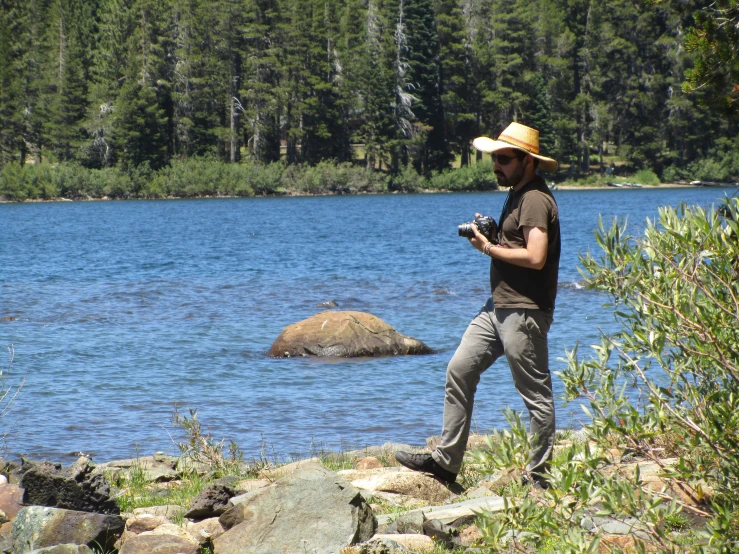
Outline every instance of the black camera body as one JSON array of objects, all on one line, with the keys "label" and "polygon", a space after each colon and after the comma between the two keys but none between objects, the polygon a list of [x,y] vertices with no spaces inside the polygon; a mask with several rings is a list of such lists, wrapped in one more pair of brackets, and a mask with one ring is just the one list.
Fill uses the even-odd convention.
[{"label": "black camera body", "polygon": [[471,226],[475,225],[481,234],[494,244],[498,244],[498,227],[494,219],[488,216],[483,216],[477,218],[472,222],[462,224],[458,226],[458,236],[469,238],[474,238],[474,232]]}]

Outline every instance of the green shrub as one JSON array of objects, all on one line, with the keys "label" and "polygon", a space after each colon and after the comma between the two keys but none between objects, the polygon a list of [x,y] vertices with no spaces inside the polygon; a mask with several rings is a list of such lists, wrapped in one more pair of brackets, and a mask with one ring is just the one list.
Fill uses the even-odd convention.
[{"label": "green shrub", "polygon": [[280,161],[266,165],[246,165],[245,180],[236,190],[236,194],[240,196],[249,196],[248,191],[251,190],[253,194],[260,195],[270,195],[279,192],[281,187],[281,179],[285,166]]},{"label": "green shrub", "polygon": [[385,192],[387,188],[387,178],[381,173],[348,163],[337,164],[333,162],[323,161],[315,166],[292,165],[285,168],[281,175],[281,191],[303,194],[352,194],[372,192]]},{"label": "green shrub", "polygon": [[649,186],[650,185],[659,185],[661,181],[660,180],[656,173],[651,170],[647,169],[640,170],[629,179],[629,181],[640,184]]},{"label": "green shrub", "polygon": [[719,158],[707,158],[695,161],[688,166],[687,173],[691,176],[691,180],[713,181],[724,182],[732,182],[739,179],[739,154],[735,153]]},{"label": "green shrub", "polygon": [[488,162],[485,162],[460,168],[446,170],[442,172],[433,174],[428,185],[430,189],[448,191],[472,191],[495,190],[498,188],[496,178],[493,171],[493,165]]},{"label": "green shrub", "polygon": [[[583,531],[580,518],[595,511],[620,521],[633,520],[641,522],[641,539],[631,534],[638,544],[643,539],[662,552],[735,552],[739,550],[739,409],[739,207],[739,199],[732,198],[719,209],[707,211],[698,207],[661,208],[657,222],[648,222],[641,237],[627,236],[626,225],[601,226],[595,237],[604,254],[597,260],[588,254],[580,258],[588,287],[611,295],[622,330],[593,347],[593,357],[581,360],[576,349],[567,353],[567,368],[560,373],[568,400],[583,398],[592,420],[585,429],[595,448],[588,441],[573,445],[553,459],[549,480],[550,486],[537,501],[527,497],[517,504],[509,504],[500,514],[484,513],[480,525],[486,545],[498,550],[513,536],[518,543],[539,550],[554,542],[562,552],[596,552],[600,534]],[[637,472],[630,477],[598,470],[609,461],[603,453],[616,444],[640,458],[659,461],[661,455],[679,458],[667,471],[668,475],[694,487],[696,499],[709,505],[709,523],[705,528],[690,530],[687,546],[682,502],[645,488]],[[496,447],[473,455],[471,462],[490,468],[523,466],[528,441],[521,419],[508,416],[512,431],[499,436]]]},{"label": "green shrub", "polygon": [[[634,451],[648,455],[662,437],[672,437],[671,449],[680,459],[675,475],[691,483],[701,480],[715,490],[712,540],[735,549],[739,542],[739,526],[735,523],[739,507],[739,460],[737,456],[739,376],[739,199],[731,199],[719,210],[706,211],[698,207],[661,208],[658,222],[649,222],[641,238],[626,235],[624,226],[615,224],[607,231],[602,225],[596,239],[606,254],[598,261],[588,255],[581,259],[589,287],[612,295],[624,330],[612,337],[604,337],[593,359],[581,362],[574,351],[568,354],[568,369],[561,374],[569,398],[584,396],[590,400],[593,417],[592,431],[601,441],[613,433]],[[631,382],[638,391],[632,396],[624,394],[622,383]],[[646,400],[641,410],[630,399],[640,397]]]},{"label": "green shrub", "polygon": [[687,180],[688,176],[685,169],[672,165],[664,169],[662,177],[662,181],[666,183],[675,183],[675,182]]},{"label": "green shrub", "polygon": [[394,191],[403,192],[417,192],[423,190],[428,187],[428,182],[414,169],[412,165],[407,164],[400,173],[392,177],[390,183],[390,189]]}]

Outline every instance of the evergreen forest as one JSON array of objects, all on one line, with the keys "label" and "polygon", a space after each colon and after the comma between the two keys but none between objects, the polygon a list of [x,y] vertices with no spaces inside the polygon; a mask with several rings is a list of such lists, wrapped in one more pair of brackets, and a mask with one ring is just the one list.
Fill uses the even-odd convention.
[{"label": "evergreen forest", "polygon": [[[66,195],[158,196],[174,193],[168,182],[204,171],[210,180],[253,178],[243,194],[276,192],[290,179],[302,179],[310,193],[310,182],[334,179],[336,192],[353,179],[372,189],[373,179],[391,188],[436,179],[438,188],[455,189],[444,170],[461,166],[468,188],[483,188],[491,183],[464,169],[481,160],[470,144],[479,135],[496,136],[512,120],[540,129],[542,152],[560,161],[559,181],[603,173],[613,159],[625,171],[652,170],[664,180],[700,178],[731,181],[739,175],[738,115],[732,97],[720,94],[711,65],[713,28],[709,10],[725,3],[735,16],[736,2],[625,0],[221,0],[0,0],[0,195],[12,199]],[[718,41],[735,61],[736,33]],[[191,195],[223,191],[191,189]],[[83,183],[104,180],[102,188]]]}]

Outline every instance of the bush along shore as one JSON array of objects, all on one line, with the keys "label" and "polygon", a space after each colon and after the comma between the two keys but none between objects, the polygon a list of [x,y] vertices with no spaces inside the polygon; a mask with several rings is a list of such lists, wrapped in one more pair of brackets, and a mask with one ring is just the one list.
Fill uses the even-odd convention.
[{"label": "bush along shore", "polygon": [[[277,162],[269,164],[228,164],[208,158],[189,158],[152,172],[146,163],[127,171],[120,168],[89,169],[77,164],[8,164],[0,172],[0,201],[13,202],[29,201],[188,198],[365,194],[436,192],[468,192],[494,190],[499,188],[490,161],[422,176],[410,165],[394,175],[383,171],[369,169],[350,163],[321,162],[313,166]],[[660,178],[651,170],[641,170],[629,175],[594,174],[575,181],[567,181],[564,173],[554,176],[562,185],[587,187],[624,186],[660,186]]]},{"label": "bush along shore", "polygon": [[287,195],[362,194],[372,193],[438,191],[476,191],[496,189],[497,185],[490,162],[432,174],[429,178],[422,177],[409,165],[396,175],[368,169],[349,163],[322,162],[314,166],[288,165],[279,162],[270,164],[228,164],[210,159],[193,158],[176,162],[154,172],[145,163],[127,172],[119,168],[88,169],[76,164],[6,165],[0,173],[0,199],[14,201],[68,199],[75,200],[98,199],[133,199],[266,196]]}]

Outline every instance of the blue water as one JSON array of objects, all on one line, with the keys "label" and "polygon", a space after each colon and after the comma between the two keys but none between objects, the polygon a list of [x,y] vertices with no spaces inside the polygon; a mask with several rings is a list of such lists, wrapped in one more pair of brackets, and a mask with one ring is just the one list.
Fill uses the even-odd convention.
[{"label": "blue water", "polygon": [[[9,383],[14,386],[24,374],[26,381],[11,411],[0,419],[9,454],[65,461],[72,452],[88,452],[100,461],[162,451],[176,452],[170,420],[174,409],[196,408],[214,437],[233,439],[250,459],[264,453],[283,457],[309,454],[317,448],[346,449],[392,441],[419,444],[440,431],[445,367],[465,328],[488,295],[488,265],[485,258],[457,235],[456,227],[479,211],[497,217],[505,197],[503,192],[471,194],[406,195],[22,204],[0,204],[0,321],[0,356],[7,367],[4,347],[14,344],[15,356]],[[597,249],[592,235],[599,217],[627,216],[635,231],[663,205],[683,201],[708,206],[727,191],[712,189],[556,191],[562,222],[563,250],[555,321],[550,333],[551,369],[562,369],[560,358],[580,340],[581,349],[598,341],[599,331],[616,329],[606,296],[579,288],[578,253]],[[316,305],[333,299],[342,309],[372,312],[404,334],[419,338],[440,352],[429,356],[353,360],[269,359],[265,353],[284,327],[323,310]],[[481,431],[504,426],[501,408],[523,409],[502,359],[484,375],[476,400],[473,429]],[[577,426],[584,416],[577,406],[558,410],[558,427]],[[561,396],[561,382],[555,377],[556,393]]]}]

